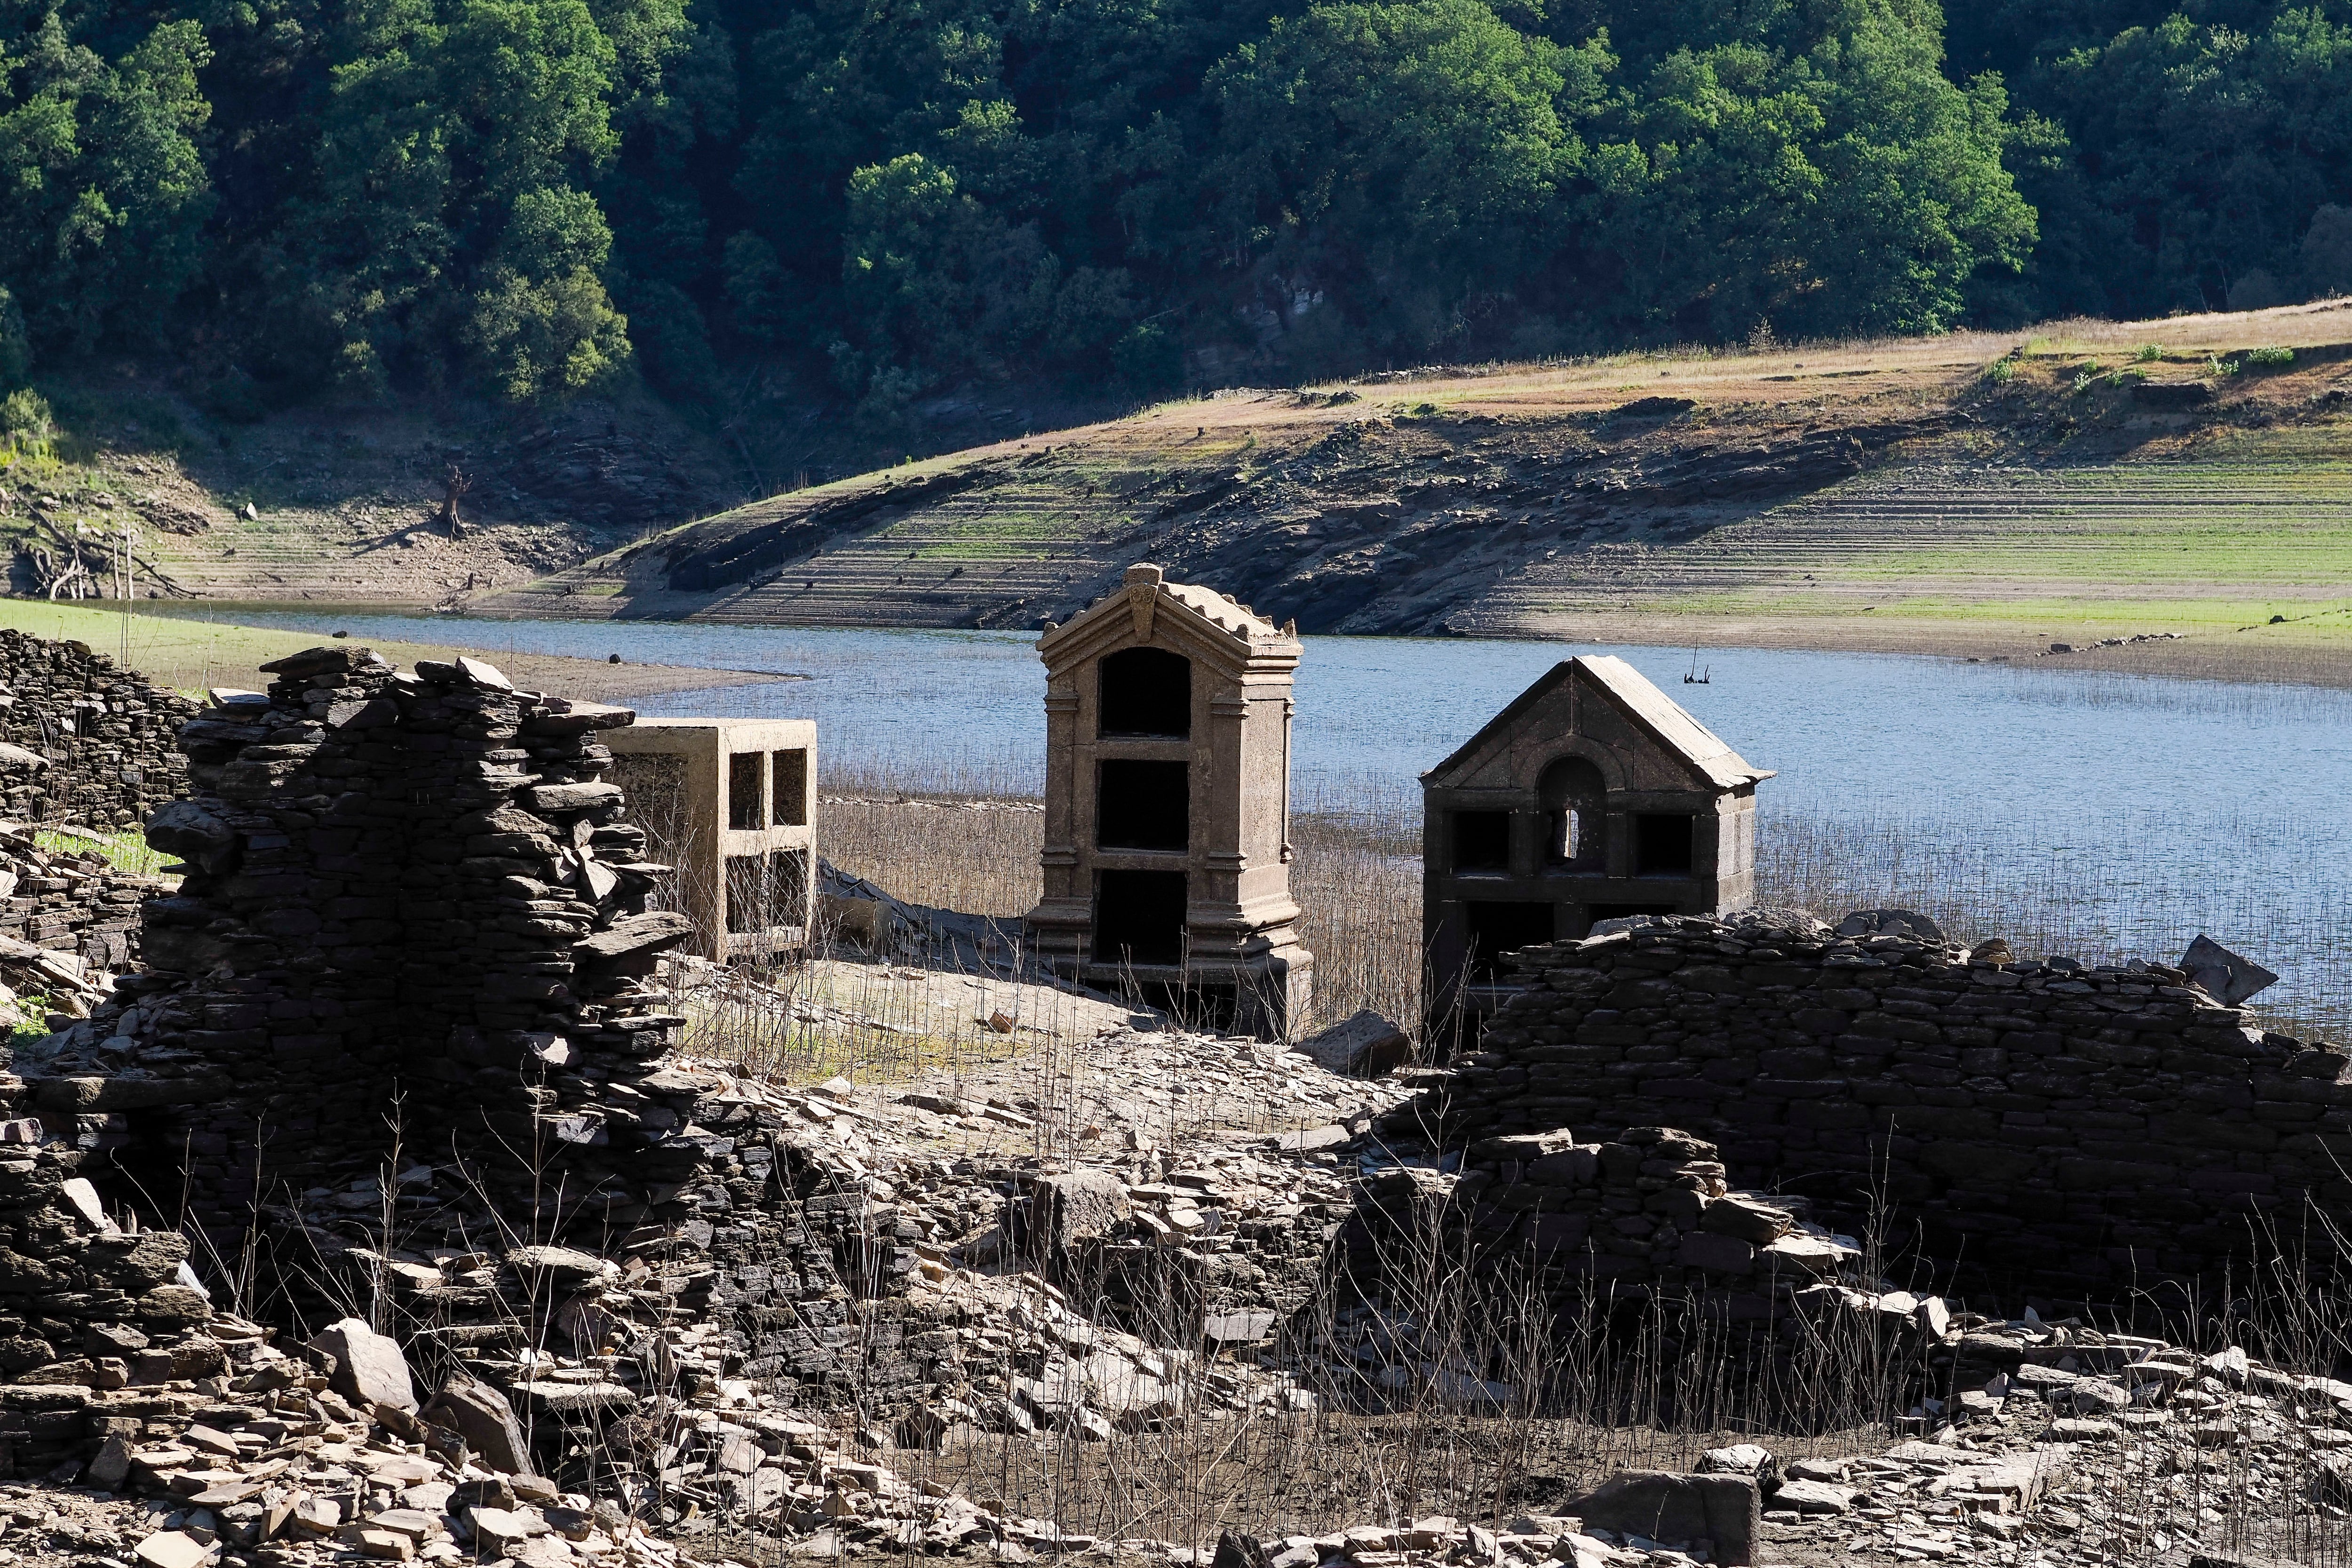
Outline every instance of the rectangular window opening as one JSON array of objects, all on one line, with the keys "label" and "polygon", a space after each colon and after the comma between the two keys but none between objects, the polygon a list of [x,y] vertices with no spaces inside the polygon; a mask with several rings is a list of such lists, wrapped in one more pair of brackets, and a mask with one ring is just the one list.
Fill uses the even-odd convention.
[{"label": "rectangular window opening", "polygon": [[808,825],[807,751],[796,749],[770,752],[772,790],[772,824],[778,826],[802,826]]},{"label": "rectangular window opening", "polygon": [[1555,906],[1549,902],[1510,901],[1474,901],[1465,905],[1465,923],[1471,949],[1469,974],[1474,982],[1492,983],[1507,977],[1508,966],[1500,962],[1504,954],[1555,940],[1556,921]]},{"label": "rectangular window opening", "polygon": [[1454,868],[1457,872],[1507,871],[1510,868],[1510,813],[1502,811],[1459,811],[1453,815]]},{"label": "rectangular window opening", "polygon": [[1180,872],[1107,869],[1097,872],[1093,924],[1094,958],[1102,964],[1172,965],[1181,963],[1188,890],[1186,874]]},{"label": "rectangular window opening", "polygon": [[731,831],[754,831],[764,828],[765,782],[762,776],[764,754],[757,752],[735,753],[729,758],[728,792],[728,825]]},{"label": "rectangular window opening", "polygon": [[1184,656],[1159,647],[1138,647],[1107,655],[1098,667],[1098,734],[1176,739],[1189,738],[1191,731],[1191,667]]},{"label": "rectangular window opening", "polygon": [[803,925],[807,904],[808,873],[805,853],[797,849],[726,858],[727,895],[727,931],[735,935],[781,928]]},{"label": "rectangular window opening", "polygon": [[1105,760],[1098,764],[1097,797],[1097,844],[1100,848],[1180,852],[1189,848],[1189,763],[1177,761]]},{"label": "rectangular window opening", "polygon": [[1643,814],[1636,816],[1636,874],[1643,876],[1688,875],[1694,868],[1695,816],[1685,814]]}]

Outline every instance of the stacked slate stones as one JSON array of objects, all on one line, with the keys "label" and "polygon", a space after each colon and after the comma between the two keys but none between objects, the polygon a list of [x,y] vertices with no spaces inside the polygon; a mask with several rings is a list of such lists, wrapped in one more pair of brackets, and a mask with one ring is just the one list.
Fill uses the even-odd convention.
[{"label": "stacked slate stones", "polygon": [[277,661],[268,693],[227,693],[184,729],[194,798],[162,806],[149,821],[149,842],[186,860],[181,889],[145,908],[147,973],[121,982],[126,1005],[65,1033],[40,1063],[32,1102],[46,1114],[141,1113],[140,1124],[99,1128],[132,1175],[143,1161],[205,1214],[228,1223],[280,1188],[300,1193],[343,1164],[379,1158],[395,1113],[425,1159],[499,1144],[527,1150],[570,1132],[590,1141],[579,1115],[548,1118],[564,1096],[548,1076],[603,1061],[625,1075],[668,1047],[676,1020],[647,1011],[656,995],[641,984],[656,953],[686,933],[682,918],[643,910],[659,868],[642,862],[643,832],[624,821],[621,791],[598,778],[611,757],[594,734],[634,717],[626,710],[518,693],[494,668],[467,660],[401,673],[365,648],[324,647]]},{"label": "stacked slate stones", "polygon": [[1968,1286],[2021,1287],[2050,1301],[2116,1302],[2132,1290],[2211,1274],[2248,1252],[2260,1226],[2324,1243],[2326,1227],[2305,1225],[2306,1203],[2341,1211],[2352,1194],[2341,1161],[2352,1148],[2352,1060],[2339,1048],[2265,1032],[2159,963],[2090,967],[2067,958],[2021,961],[1998,941],[1967,951],[1916,918],[1870,910],[1832,929],[1802,913],[1758,911],[1722,919],[1645,916],[1606,936],[1527,949],[1516,958],[1528,989],[1496,1015],[1473,1053],[1388,1124],[1472,1145],[1501,1134],[1669,1124],[1719,1146],[1733,1181],[1811,1197],[1825,1218],[1854,1229],[1874,1188],[1893,1202],[1893,1223]]},{"label": "stacked slate stones", "polygon": [[158,880],[117,870],[97,847],[69,847],[70,840],[43,844],[18,825],[0,824],[0,982],[9,994],[0,997],[0,1023],[41,1025],[47,1017],[81,1018],[106,990],[105,975],[130,967],[137,961],[141,904],[163,889]]},{"label": "stacked slate stones", "polygon": [[152,684],[79,642],[46,639],[0,627],[0,742],[21,748],[51,764],[42,769],[10,769],[0,782],[6,816],[12,820],[68,823],[117,831],[135,826],[148,810],[184,792],[186,765],[175,744],[175,731],[198,706],[174,692]]},{"label": "stacked slate stones", "polygon": [[1349,1276],[1376,1295],[1416,1272],[1412,1262],[1439,1242],[1447,1255],[1465,1247],[1482,1279],[1512,1268],[1530,1269],[1562,1307],[1706,1291],[1724,1293],[1759,1319],[1823,1288],[1873,1283],[1861,1278],[1862,1250],[1855,1241],[1807,1220],[1805,1200],[1730,1191],[1716,1147],[1675,1128],[1629,1128],[1607,1142],[1580,1142],[1568,1132],[1497,1134],[1472,1142],[1456,1173],[1408,1165],[1384,1170],[1364,1183],[1345,1236]]}]

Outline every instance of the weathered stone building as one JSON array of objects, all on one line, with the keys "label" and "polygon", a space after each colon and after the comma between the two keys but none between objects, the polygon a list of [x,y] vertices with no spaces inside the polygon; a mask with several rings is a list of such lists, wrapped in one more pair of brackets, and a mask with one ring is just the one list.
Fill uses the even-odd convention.
[{"label": "weathered stone building", "polygon": [[401,673],[365,648],[335,646],[276,661],[269,692],[234,699],[184,726],[194,796],[158,809],[147,826],[151,844],[184,858],[184,880],[144,910],[144,973],[121,983],[138,1005],[117,1038],[92,1039],[85,1024],[55,1045],[66,1058],[90,1052],[90,1071],[25,1063],[44,1116],[107,1115],[91,1133],[135,1179],[166,1179],[209,1222],[227,1226],[386,1141],[389,1117],[407,1121],[413,1147],[445,1153],[508,1140],[527,1150],[545,1133],[525,1084],[606,1056],[622,1064],[659,1054],[670,1037],[638,982],[655,952],[687,934],[682,916],[641,911],[656,869],[642,861],[643,832],[625,820],[599,731],[630,721],[629,711],[519,693],[494,668],[468,659]]},{"label": "weathered stone building", "polygon": [[1512,993],[1501,956],[1514,949],[1585,935],[1596,921],[1641,914],[1716,914],[1744,908],[1754,897],[1755,785],[1773,773],[1751,766],[1631,666],[1613,657],[1580,656],[1556,666],[1423,777],[1424,943],[1434,978],[1430,999],[1432,1026],[1447,1035],[1465,1031]]},{"label": "weathered stone building", "polygon": [[694,922],[693,949],[709,959],[763,958],[798,948],[807,942],[814,905],[816,723],[807,720],[651,719],[609,731],[605,742],[614,753],[612,777],[631,800],[631,819],[649,835],[654,855],[669,867],[659,900]]},{"label": "weathered stone building", "polygon": [[1047,669],[1046,812],[1043,899],[1027,918],[1040,957],[1059,973],[1113,989],[1132,985],[1151,1000],[1175,1000],[1247,1032],[1283,1035],[1307,1006],[1312,960],[1294,931],[1298,910],[1288,886],[1289,755],[1293,675],[1302,652],[1296,637],[1211,589],[1166,582],[1157,565],[1129,566],[1124,586],[1066,625],[1049,629],[1036,646]]}]

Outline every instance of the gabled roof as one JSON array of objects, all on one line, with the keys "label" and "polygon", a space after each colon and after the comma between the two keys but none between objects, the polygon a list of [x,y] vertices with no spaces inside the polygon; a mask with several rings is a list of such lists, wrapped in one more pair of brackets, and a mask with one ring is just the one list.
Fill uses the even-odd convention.
[{"label": "gabled roof", "polygon": [[1729,746],[1629,664],[1613,656],[1577,656],[1557,665],[1528,688],[1468,741],[1430,771],[1433,776],[1463,764],[1492,741],[1505,734],[1540,700],[1567,682],[1579,679],[1613,702],[1622,712],[1717,788],[1732,789],[1774,776],[1773,771],[1754,769]]},{"label": "gabled roof", "polygon": [[1215,643],[1246,660],[1263,652],[1289,656],[1294,663],[1298,651],[1294,630],[1277,626],[1231,597],[1203,585],[1169,582],[1158,565],[1139,563],[1127,567],[1121,584],[1060,626],[1048,627],[1035,647],[1052,663],[1055,648],[1118,616],[1129,616],[1139,641],[1150,637],[1153,619],[1160,610],[1177,610],[1197,635],[1216,639]]}]

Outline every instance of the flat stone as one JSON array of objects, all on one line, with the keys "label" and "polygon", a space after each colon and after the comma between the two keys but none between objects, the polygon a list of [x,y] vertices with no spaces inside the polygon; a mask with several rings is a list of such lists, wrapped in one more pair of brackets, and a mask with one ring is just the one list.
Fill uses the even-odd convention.
[{"label": "flat stone", "polygon": [[1706,1450],[1696,1468],[1696,1473],[1714,1474],[1756,1475],[1772,1461],[1773,1456],[1768,1449],[1757,1444],[1740,1444],[1720,1448]]},{"label": "flat stone", "polygon": [[564,1281],[575,1283],[618,1275],[618,1266],[582,1250],[554,1246],[527,1246],[507,1253],[506,1262],[519,1273],[549,1273]]},{"label": "flat stone", "polygon": [[1012,1209],[1024,1250],[1042,1257],[1051,1257],[1100,1239],[1134,1213],[1124,1184],[1112,1173],[1097,1169],[1083,1169],[1036,1178],[1026,1203]]},{"label": "flat stone", "polygon": [[351,1532],[351,1542],[363,1558],[379,1561],[407,1562],[415,1555],[415,1542],[405,1533],[382,1529],[363,1527]]},{"label": "flat stone", "polygon": [[537,1413],[551,1417],[626,1411],[636,1405],[637,1396],[628,1386],[614,1383],[573,1384],[533,1380],[518,1383],[515,1392],[522,1396]]},{"label": "flat stone", "polygon": [[1273,1145],[1279,1152],[1288,1153],[1306,1153],[1338,1147],[1349,1142],[1353,1135],[1343,1126],[1330,1125],[1282,1133],[1274,1138]]},{"label": "flat stone", "polygon": [[1376,1011],[1365,1008],[1347,1019],[1299,1042],[1294,1048],[1328,1069],[1338,1073],[1381,1076],[1412,1060],[1412,1042],[1406,1031]]},{"label": "flat stone", "polygon": [[373,1527],[395,1531],[409,1536],[413,1541],[423,1542],[441,1529],[440,1517],[416,1509],[396,1508],[381,1510],[367,1517],[366,1524]]},{"label": "flat stone", "polygon": [[1604,1529],[1617,1534],[1638,1534],[1668,1546],[1687,1548],[1703,1540],[1710,1543],[1712,1561],[1727,1568],[1750,1568],[1761,1526],[1761,1498],[1757,1483],[1748,1476],[1684,1475],[1660,1471],[1638,1470],[1621,1473],[1566,1507],[1588,1529]]},{"label": "flat stone", "polygon": [[604,961],[673,946],[691,934],[693,926],[685,915],[672,911],[653,911],[615,921],[608,930],[593,933],[572,945],[572,952],[576,959]]},{"label": "flat stone", "polygon": [[1852,1508],[1853,1493],[1850,1489],[1814,1479],[1797,1479],[1785,1482],[1773,1496],[1772,1506],[1776,1509],[1791,1510],[1807,1515],[1832,1515],[1847,1513]]},{"label": "flat stone", "polygon": [[167,1531],[149,1535],[134,1548],[134,1556],[152,1568],[201,1568],[214,1560],[217,1553],[217,1547],[198,1541],[193,1536],[180,1531]]},{"label": "flat stone", "polygon": [[455,660],[455,668],[459,675],[474,684],[492,689],[510,691],[514,689],[512,683],[502,672],[488,663],[465,656],[461,656]]},{"label": "flat stone", "polygon": [[1738,1239],[1757,1247],[1766,1246],[1791,1231],[1795,1218],[1789,1211],[1734,1194],[1708,1203],[1700,1218],[1701,1231]]},{"label": "flat stone", "polygon": [[1223,1344],[1250,1344],[1265,1340],[1272,1333],[1277,1315],[1270,1310],[1244,1310],[1210,1315],[1203,1320],[1202,1330],[1203,1337],[1212,1342]]},{"label": "flat stone", "polygon": [[434,1399],[420,1414],[423,1420],[457,1433],[484,1466],[508,1474],[530,1469],[529,1453],[520,1426],[509,1402],[495,1387],[461,1373],[453,1373]]},{"label": "flat stone", "polygon": [[396,1342],[372,1331],[362,1319],[347,1318],[333,1324],[309,1342],[309,1348],[333,1355],[337,1364],[330,1382],[335,1392],[362,1409],[380,1405],[412,1413],[418,1407],[406,1362]]},{"label": "flat stone", "polygon": [[550,1527],[535,1510],[476,1507],[467,1510],[467,1521],[479,1542],[499,1552],[504,1552],[534,1536],[546,1533]]}]

